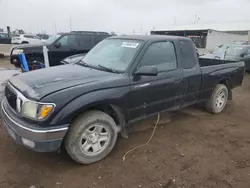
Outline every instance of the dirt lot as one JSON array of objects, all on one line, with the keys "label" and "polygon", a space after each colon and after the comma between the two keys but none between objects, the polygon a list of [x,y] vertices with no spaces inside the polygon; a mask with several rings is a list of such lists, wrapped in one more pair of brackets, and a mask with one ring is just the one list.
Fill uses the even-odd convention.
[{"label": "dirt lot", "polygon": [[147,141],[152,132],[156,116],[152,119],[138,123],[139,128],[130,135],[129,139],[119,139],[114,151],[104,160],[98,163],[86,166],[82,166],[75,163],[64,153],[35,153],[13,143],[11,139],[4,128],[0,125],[0,188],[28,188],[33,185],[37,188],[80,188],[91,187],[95,188],[102,187],[112,188],[127,187],[131,188],[142,187],[164,187],[170,178],[175,178],[177,187],[198,188],[208,187],[223,188],[250,188],[250,115],[249,111],[250,107],[250,76],[245,76],[243,87],[234,90],[234,100],[228,104],[224,112],[218,115],[212,115],[203,111],[202,109],[192,108],[185,109],[174,115],[170,119],[164,114],[161,115],[161,121],[152,140],[149,145],[135,151],[131,154],[127,156],[125,162],[122,161],[122,157],[129,149]]}]

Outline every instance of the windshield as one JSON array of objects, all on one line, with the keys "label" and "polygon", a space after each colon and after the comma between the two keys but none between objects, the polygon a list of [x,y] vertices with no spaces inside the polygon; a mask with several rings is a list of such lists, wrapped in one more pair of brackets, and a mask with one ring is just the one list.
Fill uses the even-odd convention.
[{"label": "windshield", "polygon": [[231,56],[238,55],[236,54],[240,53],[240,51],[242,51],[244,47],[242,46],[229,46],[227,50],[226,51],[226,55]]},{"label": "windshield", "polygon": [[47,44],[51,44],[62,35],[54,35],[52,36],[44,42]]},{"label": "windshield", "polygon": [[83,58],[81,63],[85,63],[89,66],[100,67],[104,67],[115,70],[115,71],[124,72],[127,68],[128,66],[131,62],[138,50],[141,46],[143,42],[143,41],[138,40],[116,39],[106,39],[99,43]]}]

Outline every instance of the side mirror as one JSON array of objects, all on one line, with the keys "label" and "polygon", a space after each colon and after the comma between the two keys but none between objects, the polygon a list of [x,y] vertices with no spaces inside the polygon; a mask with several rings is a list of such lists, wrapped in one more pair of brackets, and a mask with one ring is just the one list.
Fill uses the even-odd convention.
[{"label": "side mirror", "polygon": [[158,70],[156,66],[143,66],[139,68],[135,73],[135,75],[146,76],[157,76],[158,74]]},{"label": "side mirror", "polygon": [[61,42],[57,43],[54,45],[56,48],[60,48],[61,47],[61,43],[59,43]]},{"label": "side mirror", "polygon": [[246,54],[242,53],[241,52],[240,57],[244,57],[245,55]]}]

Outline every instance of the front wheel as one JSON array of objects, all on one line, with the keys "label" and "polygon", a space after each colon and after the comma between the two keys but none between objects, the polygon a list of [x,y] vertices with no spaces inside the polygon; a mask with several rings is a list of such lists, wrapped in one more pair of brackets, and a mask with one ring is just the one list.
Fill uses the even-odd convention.
[{"label": "front wheel", "polygon": [[212,95],[210,99],[206,104],[206,108],[208,112],[216,114],[222,112],[226,105],[228,100],[228,89],[225,85],[221,84],[218,84],[215,88]]},{"label": "front wheel", "polygon": [[66,150],[72,159],[79,163],[84,164],[89,164],[94,163],[106,157],[111,151],[115,145],[117,138],[117,129],[116,124],[112,117],[105,113],[101,111],[90,111],[82,115],[81,115],[71,124],[65,140],[65,146]]}]

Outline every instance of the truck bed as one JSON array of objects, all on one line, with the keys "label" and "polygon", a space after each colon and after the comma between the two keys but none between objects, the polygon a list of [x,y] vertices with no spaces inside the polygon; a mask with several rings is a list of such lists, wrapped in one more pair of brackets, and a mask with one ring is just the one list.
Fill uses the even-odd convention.
[{"label": "truck bed", "polygon": [[237,63],[238,63],[237,61],[223,60],[213,59],[199,58],[199,61],[200,67],[212,66],[217,65],[222,65],[222,63],[224,67],[224,64]]},{"label": "truck bed", "polygon": [[227,84],[227,86],[231,89],[241,85],[243,79],[245,67],[245,63],[242,61],[233,61],[223,60],[209,59],[199,58],[199,62],[201,70],[202,77],[201,92],[202,90],[201,97],[203,99],[207,99],[212,93],[215,86],[219,83]]}]

